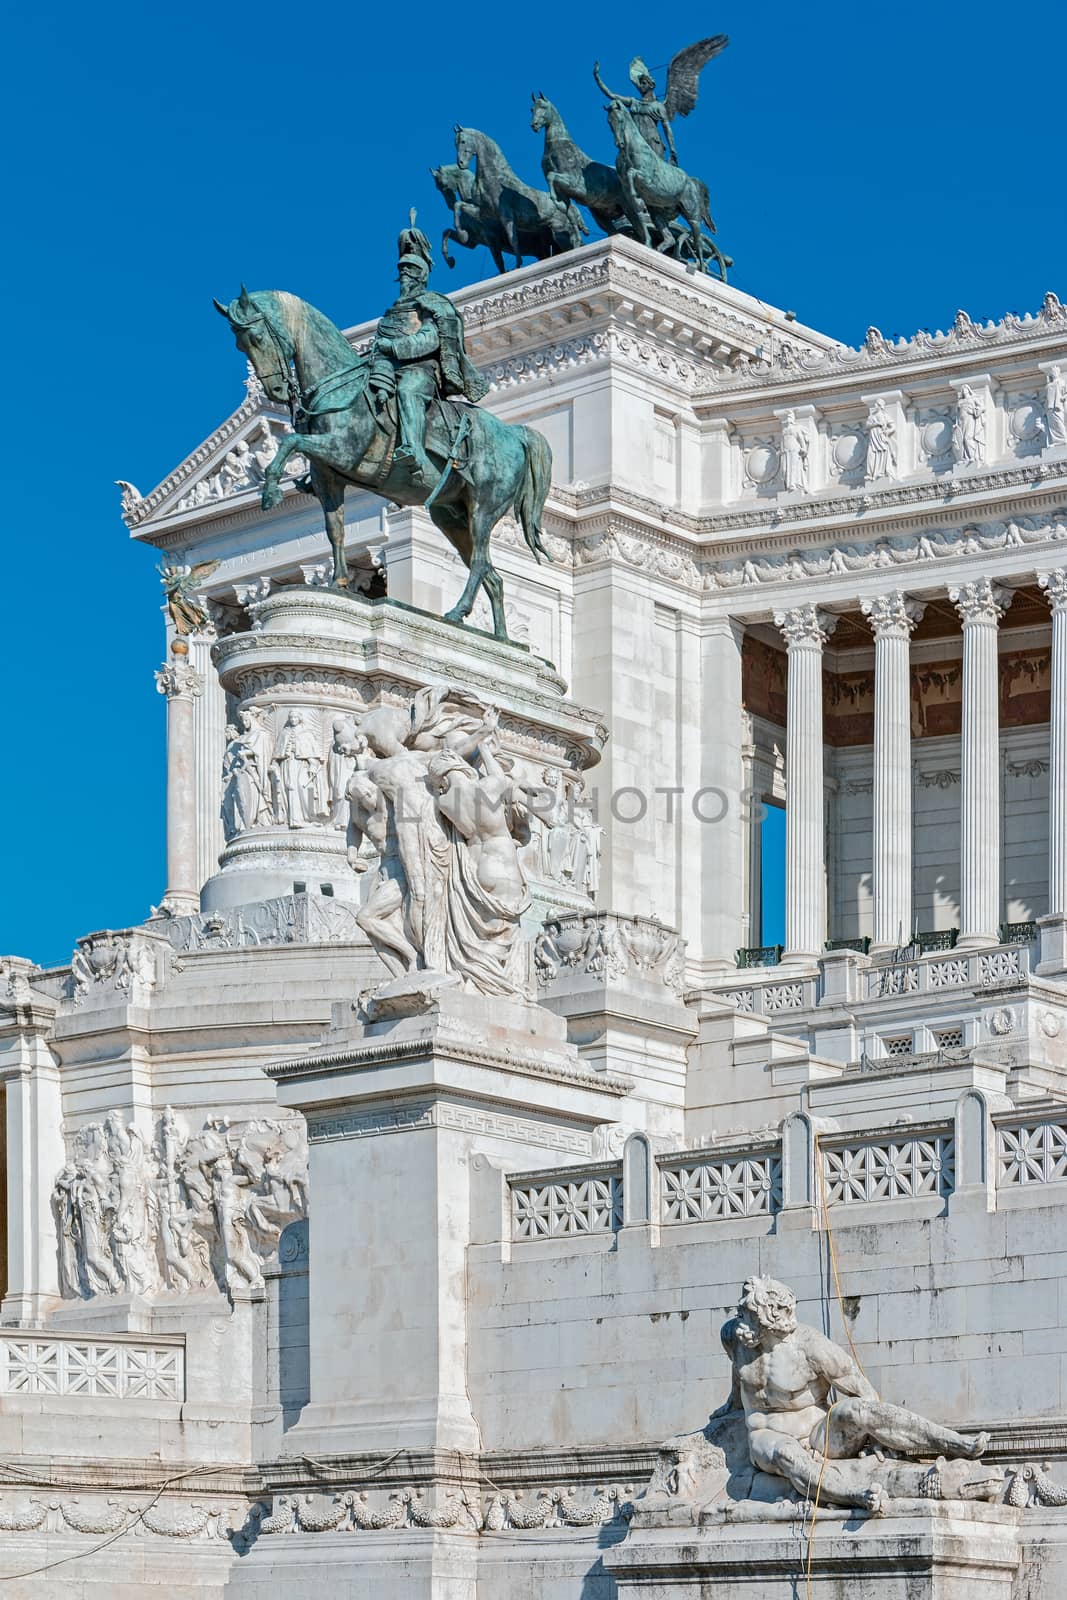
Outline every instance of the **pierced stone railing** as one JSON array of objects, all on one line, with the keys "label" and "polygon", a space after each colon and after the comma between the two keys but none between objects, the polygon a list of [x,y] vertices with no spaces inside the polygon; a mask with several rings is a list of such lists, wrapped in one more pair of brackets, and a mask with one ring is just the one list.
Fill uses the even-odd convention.
[{"label": "pierced stone railing", "polygon": [[774,1018],[809,1009],[815,1006],[817,999],[817,980],[813,978],[797,978],[785,979],[778,976],[771,980],[733,988],[723,992],[720,997],[742,1013]]},{"label": "pierced stone railing", "polygon": [[512,1238],[517,1240],[614,1233],[622,1224],[622,1165],[616,1164],[512,1175],[509,1179],[512,1213]]},{"label": "pierced stone railing", "polygon": [[955,1159],[955,1140],[949,1130],[933,1130],[899,1139],[883,1137],[857,1139],[848,1143],[821,1144],[821,1153],[827,1205],[853,1205],[885,1200],[949,1195],[954,1187]]},{"label": "pierced stone railing", "polygon": [[661,1177],[661,1221],[668,1224],[774,1215],[782,1207],[782,1167],[780,1145],[769,1148],[713,1156],[691,1153],[663,1158],[659,1162]]},{"label": "pierced stone railing", "polygon": [[1028,976],[1030,969],[1030,950],[1024,945],[1010,945],[981,951],[961,951],[957,948],[916,959],[875,966],[865,973],[867,998],[890,998],[903,995],[941,994],[956,988],[986,988]]},{"label": "pierced stone railing", "polygon": [[174,1401],[185,1400],[185,1351],[183,1338],[146,1340],[137,1336],[108,1335],[94,1340],[83,1335],[24,1333],[9,1330],[0,1332],[0,1394],[102,1397]]},{"label": "pierced stone railing", "polygon": [[1067,1180],[1067,1115],[1048,1121],[1032,1120],[997,1127],[997,1187],[1006,1188],[1053,1184]]}]

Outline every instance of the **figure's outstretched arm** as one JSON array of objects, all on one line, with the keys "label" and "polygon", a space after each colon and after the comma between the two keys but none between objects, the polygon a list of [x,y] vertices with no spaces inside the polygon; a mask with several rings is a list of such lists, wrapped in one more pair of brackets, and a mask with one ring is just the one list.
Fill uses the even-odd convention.
[{"label": "figure's outstretched arm", "polygon": [[593,73],[595,81],[599,89],[609,100],[620,101],[625,104],[629,103],[627,97],[615,95],[606,85],[603,80],[600,73],[599,60],[594,65]]}]

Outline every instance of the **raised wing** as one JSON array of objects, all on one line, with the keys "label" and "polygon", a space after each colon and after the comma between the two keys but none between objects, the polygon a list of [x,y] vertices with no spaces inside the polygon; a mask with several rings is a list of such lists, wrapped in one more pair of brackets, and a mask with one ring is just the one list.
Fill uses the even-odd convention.
[{"label": "raised wing", "polygon": [[697,104],[700,73],[706,64],[725,49],[729,42],[728,35],[719,34],[694,43],[678,52],[672,59],[668,69],[667,83],[664,99],[667,119],[688,116]]},{"label": "raised wing", "polygon": [[194,566],[189,575],[189,583],[194,584],[199,584],[212,574],[220,566],[220,561],[209,561]]}]

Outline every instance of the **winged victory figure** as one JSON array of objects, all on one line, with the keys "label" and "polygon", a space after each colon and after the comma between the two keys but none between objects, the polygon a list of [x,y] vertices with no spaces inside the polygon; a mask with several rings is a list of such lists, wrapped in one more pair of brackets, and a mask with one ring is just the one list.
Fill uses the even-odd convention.
[{"label": "winged victory figure", "polygon": [[600,74],[598,61],[594,68],[594,76],[598,86],[609,100],[621,103],[633,116],[643,138],[659,156],[677,166],[677,157],[671,125],[674,118],[688,116],[697,104],[700,74],[705,65],[728,46],[728,35],[718,34],[693,43],[676,53],[668,66],[666,90],[662,98],[658,96],[654,79],[641,57],[636,55],[630,64],[629,77],[638,92],[638,96],[618,96],[608,89]]},{"label": "winged victory figure", "polygon": [[184,636],[211,625],[211,620],[195,591],[219,565],[219,561],[208,561],[192,567],[178,564],[158,567],[169,611],[177,635]]}]

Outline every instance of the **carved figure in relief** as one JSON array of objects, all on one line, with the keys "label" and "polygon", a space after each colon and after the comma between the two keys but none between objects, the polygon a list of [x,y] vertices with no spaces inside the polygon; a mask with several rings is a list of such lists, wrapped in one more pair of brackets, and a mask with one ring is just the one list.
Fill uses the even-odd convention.
[{"label": "carved figure in relief", "polygon": [[963,384],[960,389],[957,405],[957,415],[952,432],[952,447],[955,460],[962,465],[980,465],[985,462],[986,448],[986,418],[984,398],[976,394],[970,384]]},{"label": "carved figure in relief", "polygon": [[1052,365],[1048,368],[1045,390],[1045,407],[1048,444],[1052,447],[1060,447],[1067,446],[1067,380],[1061,376],[1061,368],[1057,365]]},{"label": "carved figure in relief", "polygon": [[444,891],[448,862],[448,844],[428,786],[426,754],[408,749],[404,741],[408,731],[400,714],[384,707],[366,714],[359,728],[372,754],[366,771],[350,784],[352,835],[357,850],[365,833],[378,845],[380,860],[376,878],[357,921],[394,977],[415,970],[421,957],[424,968],[444,972]]},{"label": "carved figure in relief", "polygon": [[806,427],[796,419],[795,412],[788,410],[783,416],[781,433],[783,485],[786,491],[806,491],[809,486],[809,439]]},{"label": "carved figure in relief", "polygon": [[867,419],[867,455],[866,469],[868,479],[877,479],[895,476],[897,464],[896,430],[883,400],[879,399],[874,402]]},{"label": "carved figure in relief", "polygon": [[358,870],[362,842],[371,842],[379,856],[377,875],[357,920],[395,979],[418,970],[439,975],[458,974],[482,993],[516,993],[520,985],[512,967],[515,941],[528,893],[517,850],[530,839],[527,815],[530,792],[505,772],[492,746],[497,714],[458,690],[426,690],[416,696],[407,717],[385,706],[365,714],[358,729],[372,754],[348,784],[351,819],[350,858]]},{"label": "carved figure in relief", "polygon": [[274,779],[274,810],[277,820],[294,829],[323,820],[327,812],[322,755],[317,734],[309,724],[307,713],[294,708],[288,715],[277,744],[272,764]]},{"label": "carved figure in relief", "polygon": [[123,1292],[145,1294],[208,1287],[216,1277],[222,1287],[262,1282],[261,1260],[275,1250],[283,1228],[307,1211],[306,1142],[301,1123],[260,1120],[232,1130],[227,1119],[212,1119],[198,1135],[184,1137],[169,1106],[160,1118],[158,1138],[149,1150],[143,1135],[116,1112],[78,1131],[69,1160],[57,1176],[51,1197],[57,1232],[61,1292],[65,1298]]},{"label": "carved figure in relief", "polygon": [[429,758],[428,781],[445,825],[450,848],[446,930],[446,970],[461,972],[482,994],[517,994],[524,990],[524,976],[515,963],[522,952],[516,942],[520,919],[531,903],[517,848],[529,842],[528,794],[503,771],[488,736],[478,744],[480,771],[456,752],[447,749]]},{"label": "carved figure in relief", "polygon": [[148,1233],[147,1199],[149,1178],[144,1139],[134,1125],[124,1127],[118,1112],[110,1112],[104,1122],[106,1152],[111,1164],[113,1212],[111,1219],[111,1243],[121,1277],[135,1292],[143,1293],[152,1285],[152,1276],[146,1252]]},{"label": "carved figure in relief", "polygon": [[716,1416],[743,1409],[749,1456],[756,1469],[787,1481],[801,1494],[812,1498],[818,1490],[822,1502],[880,1512],[886,1497],[885,1486],[866,1475],[860,1453],[881,1448],[907,1458],[949,1456],[969,1463],[982,1456],[989,1439],[984,1433],[971,1440],[901,1407],[882,1402],[851,1356],[815,1329],[797,1322],[795,1296],[785,1284],[758,1275],[746,1282],[736,1316],[722,1330],[722,1342],[734,1368],[731,1398]]},{"label": "carved figure in relief", "polygon": [[223,760],[223,796],[221,810],[224,832],[227,839],[244,830],[254,826],[258,818],[260,792],[249,758],[249,749],[239,729],[232,724],[226,726],[225,735],[226,742]]},{"label": "carved figure in relief", "polygon": [[212,1196],[227,1286],[232,1288],[238,1281],[253,1286],[262,1282],[260,1264],[250,1247],[246,1195],[247,1180],[237,1175],[232,1157],[227,1153],[216,1160],[212,1169]]},{"label": "carved figure in relief", "polygon": [[357,768],[359,755],[366,750],[366,741],[357,733],[355,721],[351,716],[346,715],[334,718],[332,743],[327,759],[327,777],[331,826],[341,829],[347,827],[349,818],[348,785]]},{"label": "carved figure in relief", "polygon": [[572,880],[576,888],[582,890],[595,900],[599,889],[600,873],[600,857],[604,828],[596,820],[591,806],[583,802],[575,804],[574,813],[576,833],[575,850],[571,872]]},{"label": "carved figure in relief", "polygon": [[243,746],[242,764],[248,783],[248,826],[265,825],[274,821],[273,794],[271,771],[273,755],[273,738],[266,719],[267,713],[260,707],[248,707],[237,713]]}]

